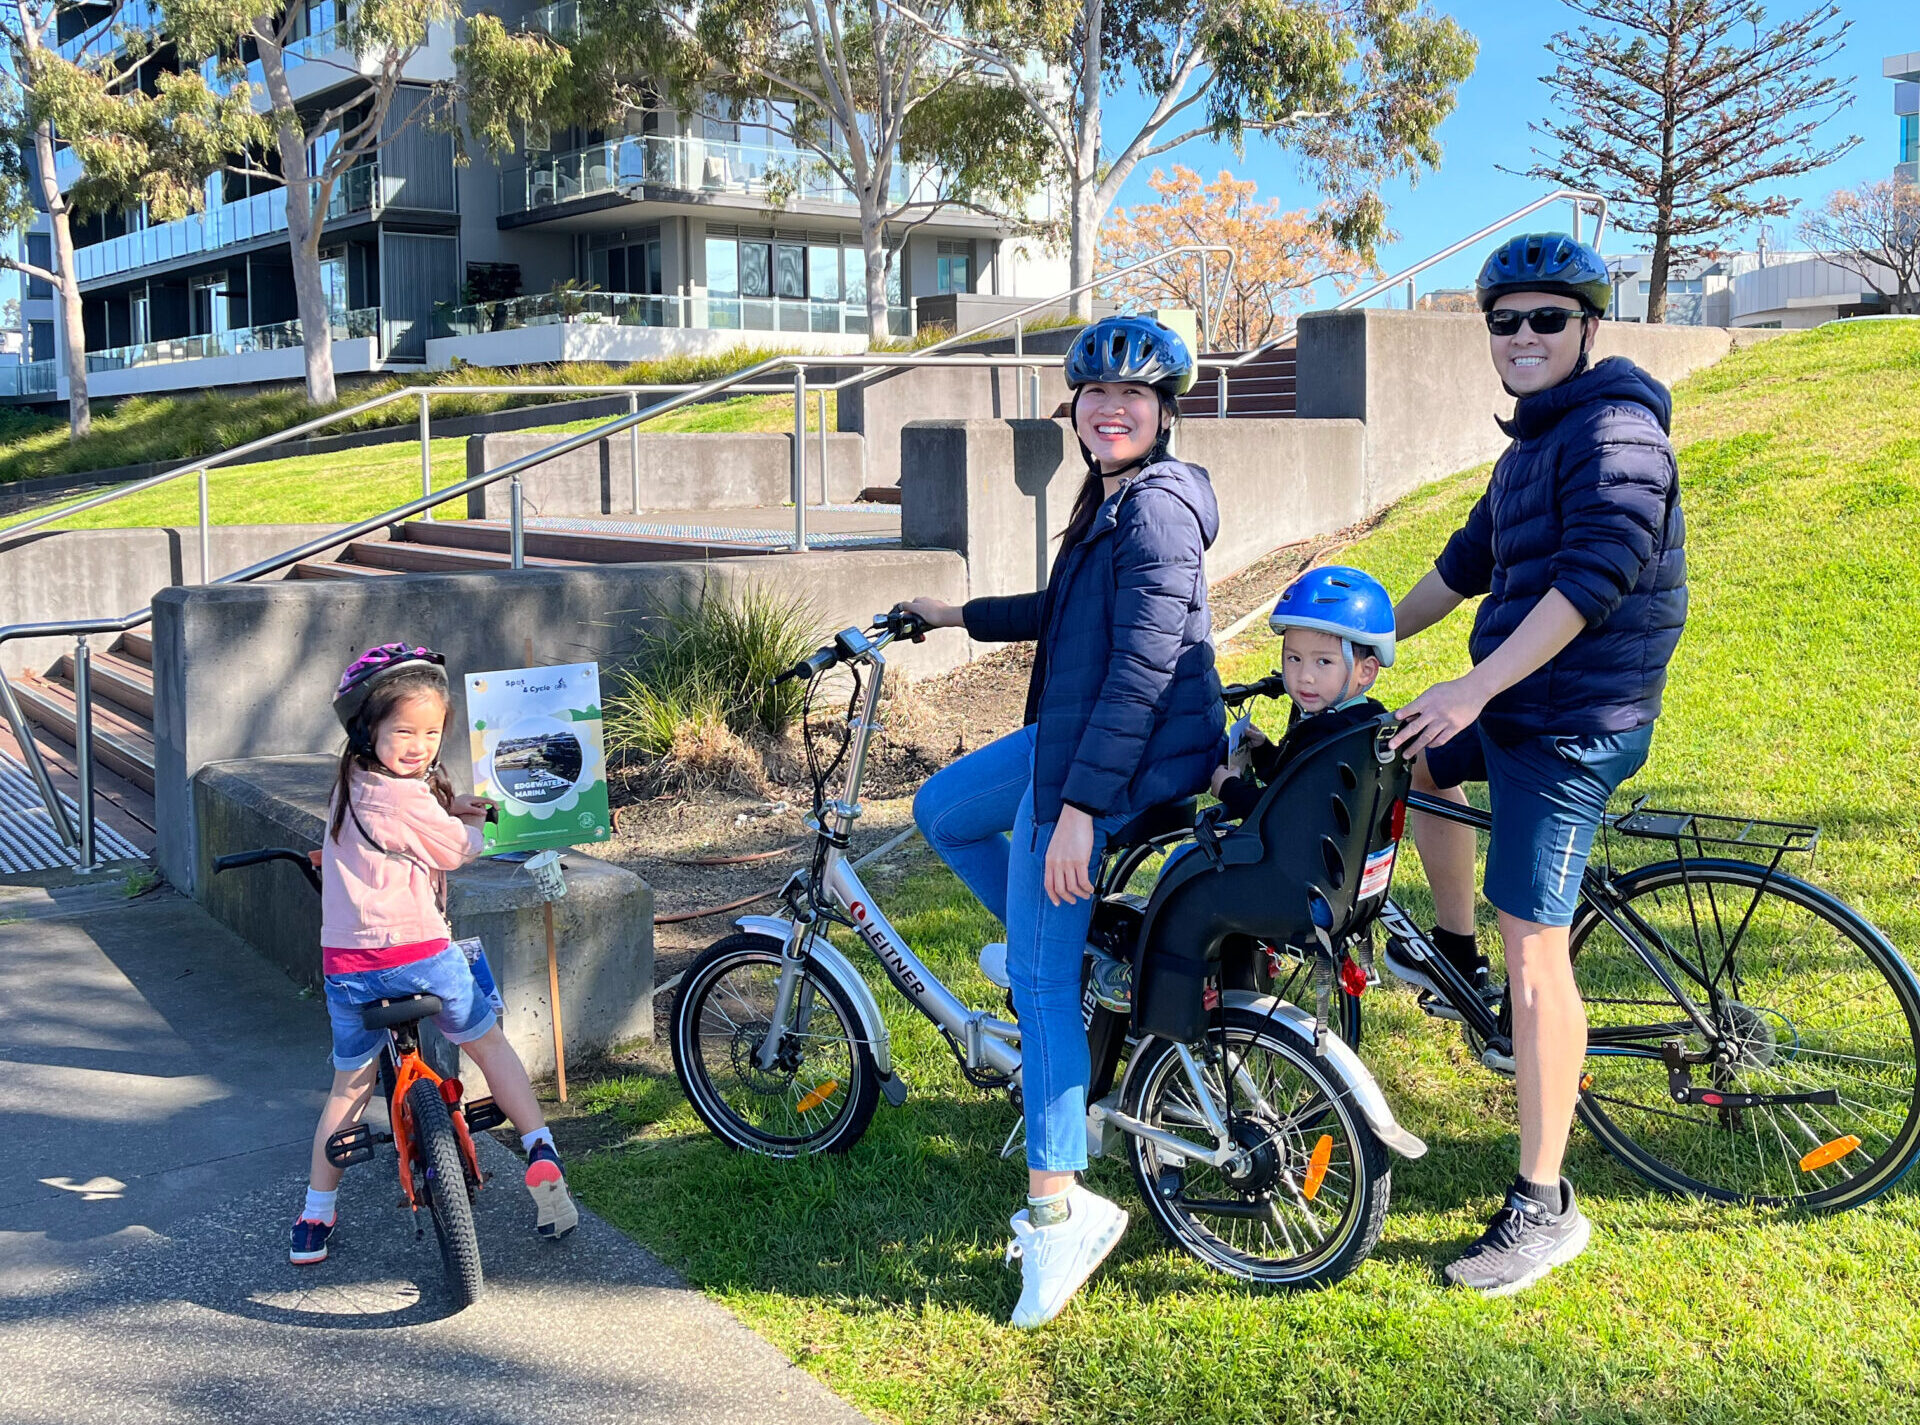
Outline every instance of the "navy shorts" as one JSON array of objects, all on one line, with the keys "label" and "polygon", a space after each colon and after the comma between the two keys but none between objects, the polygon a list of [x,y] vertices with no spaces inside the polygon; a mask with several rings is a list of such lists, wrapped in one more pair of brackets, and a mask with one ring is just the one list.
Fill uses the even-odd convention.
[{"label": "navy shorts", "polygon": [[1493,825],[1485,869],[1485,896],[1496,908],[1519,919],[1549,926],[1569,926],[1577,907],[1582,875],[1601,818],[1614,791],[1646,762],[1652,735],[1651,724],[1622,734],[1594,736],[1539,736],[1508,744],[1496,743],[1477,723],[1443,744],[1426,749],[1428,771],[1437,785],[1446,789],[1470,780],[1488,783]]},{"label": "navy shorts", "polygon": [[484,993],[479,990],[464,954],[456,943],[429,957],[390,969],[327,975],[324,980],[324,992],[332,1029],[333,1044],[332,1063],[336,1070],[348,1073],[374,1061],[387,1041],[387,1032],[366,1029],[360,1016],[364,1005],[416,993],[431,993],[443,1001],[443,1009],[432,1021],[448,1041],[459,1046],[480,1038],[493,1028],[497,1020]]}]

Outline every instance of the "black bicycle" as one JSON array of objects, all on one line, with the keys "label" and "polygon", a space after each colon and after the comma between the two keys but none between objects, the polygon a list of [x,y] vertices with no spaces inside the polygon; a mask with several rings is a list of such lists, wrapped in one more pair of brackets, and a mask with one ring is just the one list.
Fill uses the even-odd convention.
[{"label": "black bicycle", "polygon": [[[1842,1211],[1870,1200],[1896,1184],[1920,1155],[1920,983],[1895,947],[1866,918],[1831,894],[1781,870],[1788,856],[1813,857],[1820,831],[1811,825],[1652,808],[1642,799],[1603,823],[1601,845],[1583,875],[1569,949],[1591,1029],[1578,1116],[1614,1155],[1659,1188],[1730,1202]],[[1419,962],[1443,993],[1420,1000],[1428,1015],[1459,1022],[1476,1057],[1495,1072],[1512,1073],[1511,1005],[1504,991],[1484,1001],[1390,897],[1334,952],[1367,961],[1373,920]],[[1411,791],[1408,808],[1490,832],[1489,813]],[[1615,841],[1659,843],[1668,854],[1651,864],[1616,868]],[[1352,1044],[1359,1043],[1359,997],[1349,985],[1348,1006],[1333,1022]],[[1227,691],[1233,704],[1283,691],[1276,676]]]}]

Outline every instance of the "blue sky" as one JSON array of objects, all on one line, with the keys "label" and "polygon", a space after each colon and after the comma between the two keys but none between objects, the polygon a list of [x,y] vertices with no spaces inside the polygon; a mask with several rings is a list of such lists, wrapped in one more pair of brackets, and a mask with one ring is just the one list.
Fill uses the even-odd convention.
[{"label": "blue sky", "polygon": [[[1481,46],[1476,72],[1462,88],[1457,109],[1439,130],[1445,152],[1442,167],[1411,187],[1402,183],[1388,190],[1390,225],[1401,238],[1381,251],[1386,271],[1413,263],[1540,195],[1544,186],[1500,172],[1499,165],[1526,168],[1533,138],[1526,125],[1544,115],[1551,96],[1538,79],[1552,67],[1543,45],[1554,32],[1573,27],[1580,17],[1560,3],[1515,4],[1510,0],[1428,0],[1476,35]],[[1786,195],[1807,202],[1869,178],[1887,178],[1893,168],[1897,123],[1892,116],[1893,84],[1880,76],[1884,56],[1920,50],[1920,6],[1913,0],[1843,0],[1842,11],[1854,23],[1832,71],[1847,80],[1855,101],[1830,127],[1834,135],[1857,134],[1865,141],[1838,162],[1780,188]],[[1279,195],[1289,207],[1310,205],[1318,196],[1299,182],[1288,159],[1269,142],[1250,136],[1243,161],[1224,145],[1195,142],[1158,160],[1163,167],[1177,161],[1211,178],[1223,167],[1259,183],[1262,197]],[[1479,260],[1464,254],[1424,277],[1423,286],[1470,285]],[[1140,111],[1139,103],[1123,98],[1116,102],[1107,130],[1110,142],[1122,141],[1122,122]],[[1122,202],[1151,201],[1147,171],[1130,179]],[[1536,214],[1543,227],[1566,227],[1571,210],[1563,206]],[[1768,9],[1776,15],[1799,13],[1812,0],[1775,0]],[[1773,239],[1778,246],[1791,246],[1791,220],[1773,225]],[[1636,250],[1638,237],[1606,245],[1608,252]],[[1751,234],[1743,234],[1740,246],[1751,246]]]}]

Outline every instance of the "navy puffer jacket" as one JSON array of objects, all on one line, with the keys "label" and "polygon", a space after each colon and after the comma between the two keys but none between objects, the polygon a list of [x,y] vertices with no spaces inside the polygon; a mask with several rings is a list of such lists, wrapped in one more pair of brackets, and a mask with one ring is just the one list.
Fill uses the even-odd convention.
[{"label": "navy puffer jacket", "polygon": [[973,639],[989,642],[1038,640],[1024,720],[1035,725],[1034,821],[1037,827],[1057,821],[1063,802],[1099,816],[1127,816],[1201,790],[1224,757],[1224,707],[1214,661],[1203,554],[1218,532],[1218,509],[1206,470],[1166,459],[1144,469],[1101,505],[1086,536],[1057,555],[1046,590],[1024,595],[974,598],[964,606],[965,625]]},{"label": "navy puffer jacket", "polygon": [[1596,736],[1626,732],[1652,722],[1659,714],[1669,661],[1679,641],[1687,611],[1684,539],[1675,457],[1668,439],[1672,406],[1666,388],[1627,359],[1615,356],[1562,384],[1519,399],[1512,421],[1500,422],[1513,441],[1496,465],[1488,489],[1435,563],[1447,587],[1464,596],[1487,594],[1476,614],[1469,652],[1477,665],[1503,643],[1550,588],[1559,590],[1586,619],[1586,627],[1560,653],[1526,678],[1489,701],[1480,718],[1489,735],[1503,744],[1538,735]]}]

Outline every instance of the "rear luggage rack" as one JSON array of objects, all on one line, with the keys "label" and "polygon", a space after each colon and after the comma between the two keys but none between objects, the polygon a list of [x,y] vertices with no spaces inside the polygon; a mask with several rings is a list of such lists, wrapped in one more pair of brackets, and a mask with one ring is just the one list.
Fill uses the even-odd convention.
[{"label": "rear luggage rack", "polygon": [[1675,843],[1677,848],[1690,842],[1698,855],[1705,856],[1707,847],[1732,848],[1771,854],[1776,864],[1785,853],[1803,853],[1811,856],[1816,848],[1821,830],[1813,825],[1685,811],[1659,809],[1646,806],[1644,797],[1625,813],[1608,820],[1611,829],[1623,835]]}]

